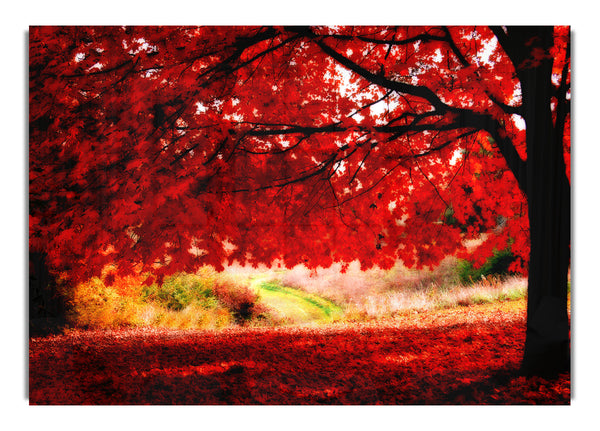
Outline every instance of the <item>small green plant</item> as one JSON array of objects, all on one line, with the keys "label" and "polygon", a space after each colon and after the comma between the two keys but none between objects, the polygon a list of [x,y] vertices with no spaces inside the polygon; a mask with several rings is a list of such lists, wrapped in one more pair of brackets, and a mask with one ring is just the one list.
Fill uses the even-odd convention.
[{"label": "small green plant", "polygon": [[527,290],[525,289],[517,289],[513,290],[510,290],[506,292],[503,292],[500,294],[498,299],[502,301],[512,301],[521,299],[527,297]]},{"label": "small green plant", "polygon": [[212,291],[211,282],[199,276],[192,274],[177,274],[166,278],[161,286],[154,284],[144,287],[142,291],[142,299],[147,302],[152,302],[165,307],[170,310],[180,311],[194,303],[200,303],[206,308],[214,308],[217,304]]},{"label": "small green plant", "polygon": [[483,292],[481,293],[477,293],[471,297],[471,302],[474,304],[482,304],[494,302],[494,301],[496,297],[492,294],[487,292]]},{"label": "small green plant", "polygon": [[493,256],[489,257],[481,267],[477,268],[474,267],[473,263],[466,260],[459,261],[456,268],[460,281],[464,284],[472,284],[481,280],[489,276],[506,275],[510,275],[509,268],[510,264],[514,261],[514,256],[509,247],[501,251],[494,251]]}]

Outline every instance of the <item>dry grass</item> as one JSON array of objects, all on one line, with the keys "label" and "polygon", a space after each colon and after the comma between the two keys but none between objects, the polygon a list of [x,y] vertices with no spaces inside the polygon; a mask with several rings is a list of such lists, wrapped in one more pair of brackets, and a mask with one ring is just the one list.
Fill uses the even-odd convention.
[{"label": "dry grass", "polygon": [[294,287],[331,299],[345,308],[347,316],[352,319],[384,317],[412,310],[419,311],[498,301],[519,299],[526,296],[527,280],[521,277],[489,277],[467,286],[460,283],[456,270],[456,258],[446,258],[440,266],[432,270],[413,270],[398,264],[390,270],[373,269],[361,272],[358,263],[351,264],[346,273],[341,273],[341,266],[334,266],[330,268],[312,271],[300,266],[273,274],[282,284]]},{"label": "dry grass", "polygon": [[166,280],[163,286],[142,286],[144,277],[116,278],[114,285],[107,286],[98,278],[80,284],[69,292],[72,308],[71,321],[76,327],[105,328],[127,326],[148,326],[183,329],[216,329],[238,324],[277,326],[295,320],[286,318],[286,309],[274,309],[272,304],[266,307],[257,292],[266,293],[261,287],[264,283],[289,291],[300,290],[315,298],[321,297],[333,302],[340,309],[335,320],[358,321],[389,317],[411,311],[423,311],[522,298],[526,296],[527,280],[515,277],[501,279],[492,277],[467,286],[460,284],[456,258],[447,258],[436,269],[416,271],[398,264],[389,270],[373,269],[362,272],[358,263],[352,263],[343,274],[339,264],[326,269],[310,270],[300,265],[291,269],[255,268],[231,266],[223,273],[218,273],[210,268],[204,268],[196,274],[182,274]]},{"label": "dry grass", "polygon": [[518,277],[512,277],[505,280],[493,282],[484,281],[468,286],[457,285],[447,288],[433,285],[426,289],[409,290],[388,292],[383,294],[356,298],[351,307],[357,315],[372,318],[380,317],[403,313],[409,311],[424,311],[442,308],[448,308],[508,300],[517,300],[526,296],[527,279]]}]

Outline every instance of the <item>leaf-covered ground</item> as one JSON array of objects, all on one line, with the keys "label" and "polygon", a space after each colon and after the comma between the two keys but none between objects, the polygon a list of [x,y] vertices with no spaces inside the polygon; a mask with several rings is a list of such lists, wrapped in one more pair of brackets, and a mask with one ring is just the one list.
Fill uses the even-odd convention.
[{"label": "leaf-covered ground", "polygon": [[524,301],[516,301],[410,314],[382,322],[270,328],[236,328],[219,331],[181,331],[150,329],[127,329],[115,331],[73,331],[66,334],[30,339],[29,362],[30,370],[29,387],[31,404],[541,404],[568,404],[570,400],[570,375],[551,380],[518,376],[517,370],[524,341]]}]

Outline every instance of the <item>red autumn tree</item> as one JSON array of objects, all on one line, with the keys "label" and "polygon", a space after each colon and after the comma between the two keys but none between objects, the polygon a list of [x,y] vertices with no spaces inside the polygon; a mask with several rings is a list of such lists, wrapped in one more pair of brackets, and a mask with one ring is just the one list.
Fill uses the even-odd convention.
[{"label": "red autumn tree", "polygon": [[359,259],[363,268],[392,266],[398,259],[409,265],[435,265],[446,255],[465,251],[464,240],[486,235],[475,254],[481,262],[494,251],[510,247],[517,258],[511,269],[529,273],[528,322],[523,368],[528,374],[568,370],[570,349],[567,310],[567,277],[570,255],[570,173],[569,168],[570,82],[569,28],[540,27],[32,27],[30,34],[30,254],[53,272],[63,272],[73,283],[99,274],[109,263],[118,274],[147,273],[159,279],[176,271],[193,271],[206,264],[222,269],[226,262],[322,266]]}]

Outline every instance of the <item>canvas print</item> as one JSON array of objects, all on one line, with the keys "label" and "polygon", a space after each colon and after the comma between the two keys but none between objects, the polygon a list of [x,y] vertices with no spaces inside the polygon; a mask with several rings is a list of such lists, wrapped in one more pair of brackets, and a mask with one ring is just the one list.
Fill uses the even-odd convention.
[{"label": "canvas print", "polygon": [[29,404],[355,405],[570,404],[570,389],[570,149],[571,96],[570,27],[560,26],[34,26],[29,34]]}]

